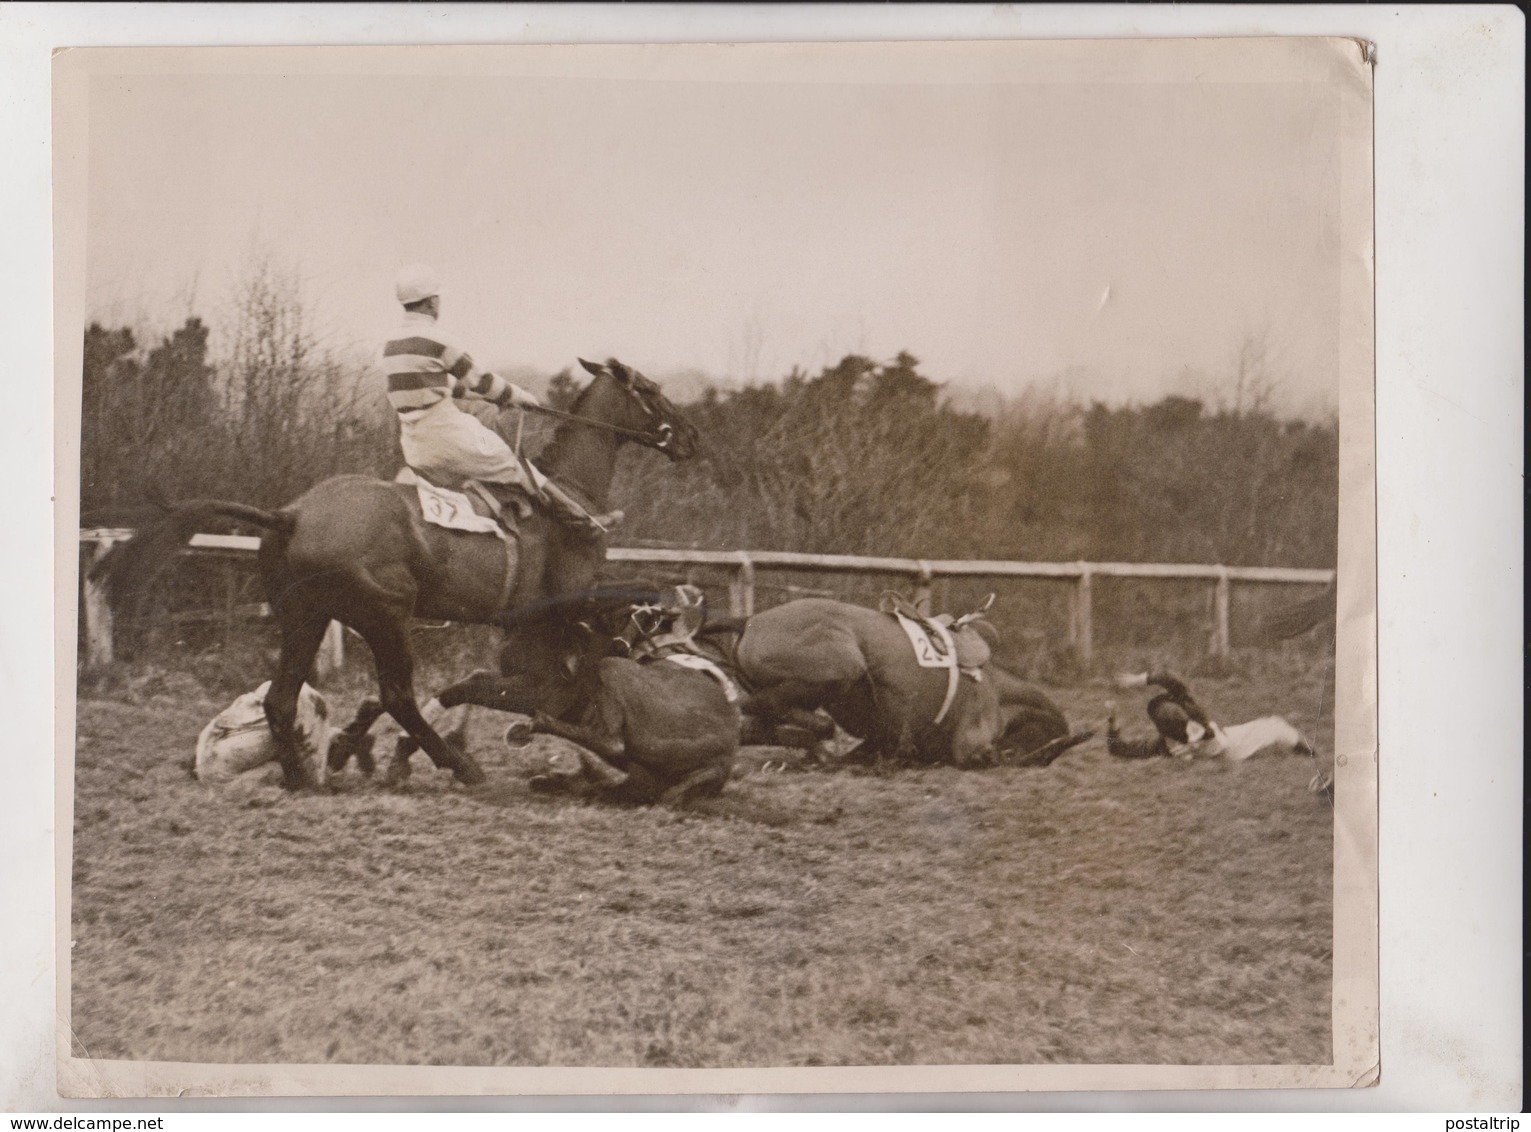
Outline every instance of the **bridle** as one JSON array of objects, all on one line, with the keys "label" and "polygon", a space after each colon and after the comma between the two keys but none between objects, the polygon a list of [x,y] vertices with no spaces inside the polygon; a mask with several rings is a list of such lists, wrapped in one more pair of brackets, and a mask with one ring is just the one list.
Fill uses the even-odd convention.
[{"label": "bridle", "polygon": [[[656,428],[649,431],[637,430],[540,405],[518,406],[525,410],[599,429],[650,445],[660,451],[666,451],[674,435],[674,428],[669,422],[660,420]],[[625,390],[640,406],[651,421],[660,416],[658,409],[650,404],[640,391],[624,386]]]},{"label": "bridle", "polygon": [[669,614],[662,606],[645,603],[632,606],[628,620],[622,631],[614,640],[622,649],[624,655],[630,656],[642,646],[646,645],[661,632]]}]

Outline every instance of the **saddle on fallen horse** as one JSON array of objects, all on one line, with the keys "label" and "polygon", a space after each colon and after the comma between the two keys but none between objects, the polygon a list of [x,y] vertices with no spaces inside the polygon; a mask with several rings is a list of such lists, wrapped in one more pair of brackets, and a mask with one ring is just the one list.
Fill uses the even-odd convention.
[{"label": "saddle on fallen horse", "polygon": [[880,611],[892,616],[904,631],[920,667],[944,669],[948,675],[947,691],[943,703],[931,722],[937,727],[944,721],[956,697],[960,678],[965,676],[977,682],[983,681],[983,670],[993,656],[989,638],[998,635],[986,618],[996,596],[991,593],[980,608],[959,617],[946,613],[930,617],[896,591],[885,591],[879,604]]},{"label": "saddle on fallen horse", "polygon": [[699,587],[689,584],[674,586],[672,601],[660,604],[641,604],[633,606],[626,626],[619,640],[625,645],[631,658],[640,662],[663,660],[710,676],[720,684],[729,703],[738,704],[743,697],[736,680],[700,648],[695,639],[706,619],[705,595]]}]

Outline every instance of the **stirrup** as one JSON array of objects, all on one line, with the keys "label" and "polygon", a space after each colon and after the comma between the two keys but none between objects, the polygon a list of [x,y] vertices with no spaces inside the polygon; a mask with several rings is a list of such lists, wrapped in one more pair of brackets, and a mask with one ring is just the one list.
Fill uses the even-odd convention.
[{"label": "stirrup", "polygon": [[558,509],[553,512],[557,521],[570,529],[593,538],[604,536],[610,533],[613,528],[624,519],[624,512],[618,510],[597,515],[586,512],[574,514]]}]

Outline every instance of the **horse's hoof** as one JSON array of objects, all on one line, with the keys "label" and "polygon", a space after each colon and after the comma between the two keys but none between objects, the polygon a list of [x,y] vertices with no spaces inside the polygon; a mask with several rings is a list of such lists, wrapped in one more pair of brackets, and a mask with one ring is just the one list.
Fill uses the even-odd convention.
[{"label": "horse's hoof", "polygon": [[545,774],[537,774],[528,779],[527,785],[532,792],[544,794],[555,794],[568,792],[569,781],[565,776]]},{"label": "horse's hoof", "polygon": [[507,746],[513,749],[520,749],[529,744],[533,738],[535,733],[533,723],[529,720],[513,722],[504,732],[504,741]]},{"label": "horse's hoof", "polygon": [[457,779],[463,786],[479,786],[487,783],[487,774],[474,762],[470,760],[461,763],[455,768],[454,772]]},{"label": "horse's hoof", "polygon": [[574,751],[566,749],[559,749],[549,753],[546,758],[546,764],[548,772],[570,778],[579,776],[582,772],[583,766],[579,757]]},{"label": "horse's hoof", "polygon": [[353,757],[353,744],[348,741],[350,737],[342,733],[335,735],[326,754],[326,767],[328,772],[333,774],[343,770]]}]

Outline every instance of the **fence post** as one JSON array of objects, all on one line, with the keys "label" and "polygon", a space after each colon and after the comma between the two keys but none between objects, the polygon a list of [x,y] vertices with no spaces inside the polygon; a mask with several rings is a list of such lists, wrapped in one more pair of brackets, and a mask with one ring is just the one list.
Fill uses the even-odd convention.
[{"label": "fence post", "polygon": [[114,657],[112,612],[105,593],[99,584],[90,577],[90,570],[113,546],[114,540],[104,537],[94,541],[94,549],[86,566],[82,580],[82,611],[86,641],[86,665],[92,667],[110,663]]},{"label": "fence post", "polygon": [[234,637],[235,631],[236,614],[235,610],[238,584],[234,561],[231,557],[220,559],[223,597],[223,605],[221,625],[223,647],[227,648]]},{"label": "fence post", "polygon": [[918,564],[920,572],[915,580],[916,585],[914,599],[915,608],[923,615],[930,616],[932,612],[932,581],[930,567],[925,561],[921,560]]},{"label": "fence post", "polygon": [[1081,662],[1088,665],[1093,656],[1092,596],[1092,574],[1088,564],[1080,563],[1078,580],[1075,591],[1070,628],[1070,642]]},{"label": "fence post", "polygon": [[755,565],[746,552],[739,551],[738,556],[739,562],[737,570],[730,584],[730,614],[734,617],[753,617],[755,601]]},{"label": "fence post", "polygon": [[1230,616],[1231,594],[1231,581],[1227,568],[1219,565],[1214,591],[1214,620],[1212,644],[1212,652],[1215,657],[1225,659],[1230,655],[1231,649]]},{"label": "fence post", "polygon": [[316,660],[318,678],[322,680],[336,673],[342,668],[344,661],[344,628],[340,622],[332,620],[328,623]]}]

